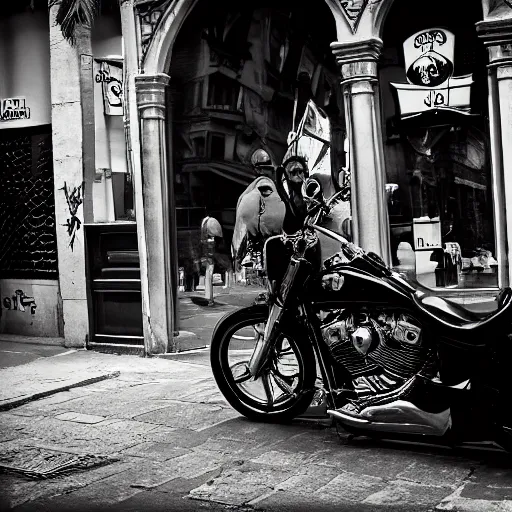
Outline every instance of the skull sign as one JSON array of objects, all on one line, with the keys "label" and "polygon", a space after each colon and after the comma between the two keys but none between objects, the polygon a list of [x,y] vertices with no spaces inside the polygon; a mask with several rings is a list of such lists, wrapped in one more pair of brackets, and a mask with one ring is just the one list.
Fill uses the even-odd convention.
[{"label": "skull sign", "polygon": [[404,43],[404,54],[407,72],[406,75],[409,82],[414,85],[425,87],[436,87],[445,83],[452,76],[454,69],[453,65],[454,47],[454,35],[447,30],[434,28],[416,33],[408,38]]},{"label": "skull sign", "polygon": [[424,54],[414,62],[407,72],[407,77],[410,82],[415,85],[434,87],[442,84],[453,74],[453,64],[440,54],[434,51],[429,51]]}]

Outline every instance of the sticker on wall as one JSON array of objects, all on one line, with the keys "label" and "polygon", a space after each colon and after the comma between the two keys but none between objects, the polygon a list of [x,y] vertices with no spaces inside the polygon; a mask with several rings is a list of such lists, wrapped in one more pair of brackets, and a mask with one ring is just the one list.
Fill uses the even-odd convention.
[{"label": "sticker on wall", "polygon": [[340,5],[347,21],[349,24],[353,33],[356,33],[357,29],[363,13],[367,5],[368,0],[340,0]]},{"label": "sticker on wall", "polygon": [[2,302],[5,309],[26,312],[26,307],[30,306],[30,311],[33,316],[36,311],[37,305],[34,297],[27,296],[23,290],[17,289],[11,297],[4,297]]},{"label": "sticker on wall", "polygon": [[26,106],[26,99],[19,97],[17,98],[6,98],[1,100],[0,107],[0,121],[20,120],[24,119],[30,119],[30,108]]},{"label": "sticker on wall", "polygon": [[402,118],[412,117],[433,109],[443,109],[469,113],[471,86],[473,82],[472,75],[453,77],[454,65],[454,53],[455,39],[454,34],[447,30],[439,28],[423,30],[409,37],[403,44],[407,83],[390,83],[397,91],[400,112]]},{"label": "sticker on wall", "polygon": [[95,76],[95,82],[102,85],[102,91],[105,115],[123,115],[123,72],[122,63],[119,63],[111,61],[101,61],[99,64],[99,68]]}]

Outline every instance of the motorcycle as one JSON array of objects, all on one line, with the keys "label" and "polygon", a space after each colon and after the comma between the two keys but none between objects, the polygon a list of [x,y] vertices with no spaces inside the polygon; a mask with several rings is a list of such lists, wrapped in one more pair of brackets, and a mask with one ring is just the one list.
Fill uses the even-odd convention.
[{"label": "motorcycle", "polygon": [[318,180],[309,177],[302,186],[308,212],[299,231],[270,238],[265,243],[263,257],[269,289],[265,299],[227,314],[216,324],[211,343],[211,365],[218,387],[232,407],[248,418],[260,421],[288,421],[304,413],[311,403],[314,395],[320,391],[327,406],[327,414],[351,434],[458,445],[468,442],[491,441],[512,452],[512,380],[510,376],[512,357],[512,289],[504,288],[497,294],[497,310],[490,314],[475,313],[454,302],[434,295],[432,290],[390,269],[378,255],[363,250],[335,231],[321,226],[339,200],[346,199],[347,190],[340,190],[326,202]]}]

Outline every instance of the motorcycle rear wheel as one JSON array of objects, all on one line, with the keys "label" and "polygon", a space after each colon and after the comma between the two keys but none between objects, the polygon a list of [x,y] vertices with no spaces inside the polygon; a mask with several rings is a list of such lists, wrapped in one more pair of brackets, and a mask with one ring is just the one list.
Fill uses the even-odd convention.
[{"label": "motorcycle rear wheel", "polygon": [[[251,345],[255,344],[257,336],[261,336],[268,316],[268,307],[264,305],[256,305],[240,309],[225,316],[217,325],[213,334],[210,352],[212,370],[219,389],[232,407],[251,420],[273,422],[286,422],[303,413],[309,406],[313,397],[316,374],[315,356],[311,344],[306,340],[298,344],[299,335],[294,328],[285,327],[278,335],[276,346],[270,356],[260,377],[255,379],[248,373],[247,364],[252,353]],[[230,356],[230,345],[235,339],[235,346],[245,343],[249,348],[232,351],[238,354],[235,358]],[[252,327],[255,335],[252,343],[249,336],[237,335],[237,332],[246,332]]]}]

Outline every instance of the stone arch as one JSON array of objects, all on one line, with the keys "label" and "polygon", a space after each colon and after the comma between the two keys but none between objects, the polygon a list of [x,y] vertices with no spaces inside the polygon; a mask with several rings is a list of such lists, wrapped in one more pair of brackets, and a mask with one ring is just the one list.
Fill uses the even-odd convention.
[{"label": "stone arch", "polygon": [[173,45],[185,19],[195,6],[198,0],[171,0],[163,14],[157,26],[143,62],[143,69],[145,74],[154,75],[160,73],[167,73],[169,67],[172,54]]},{"label": "stone arch", "polygon": [[348,6],[344,6],[343,0],[325,0],[333,15],[336,23],[337,35],[337,42],[346,43],[352,43],[358,41],[380,38],[384,22],[388,12],[393,4],[393,0],[354,0],[349,10]]},{"label": "stone arch", "polygon": [[[142,67],[144,74],[153,75],[161,73],[167,73],[169,68],[171,59],[173,46],[177,36],[184,22],[188,15],[193,9],[199,0],[171,0],[165,9],[157,25],[146,54],[143,59]],[[317,0],[325,3],[329,8],[335,20],[338,39],[339,41],[343,25],[347,23],[343,16],[341,9],[337,4],[337,0]]]},{"label": "stone arch", "polygon": [[[146,2],[136,2],[136,13],[139,18],[141,39],[139,48],[142,52],[141,73],[135,77],[135,84],[140,132],[141,164],[144,181],[142,188],[144,213],[144,225],[148,266],[148,279],[151,337],[148,352],[153,353],[164,352],[180,340],[171,341],[179,325],[177,309],[178,244],[176,216],[167,214],[174,206],[174,175],[175,169],[173,139],[169,135],[173,125],[173,113],[168,100],[172,94],[172,82],[177,76],[170,77],[172,60],[176,53],[179,35],[193,12],[199,4],[198,0],[156,0],[150,4]],[[330,29],[328,39],[336,39],[335,23],[329,20]],[[327,0],[316,0],[316,7],[328,7]],[[325,27],[321,26],[322,33],[326,34]]]},{"label": "stone arch", "polygon": [[370,11],[372,19],[372,24],[374,28],[376,37],[382,37],[383,28],[388,14],[394,4],[394,0],[382,0],[381,2],[377,2]]}]

